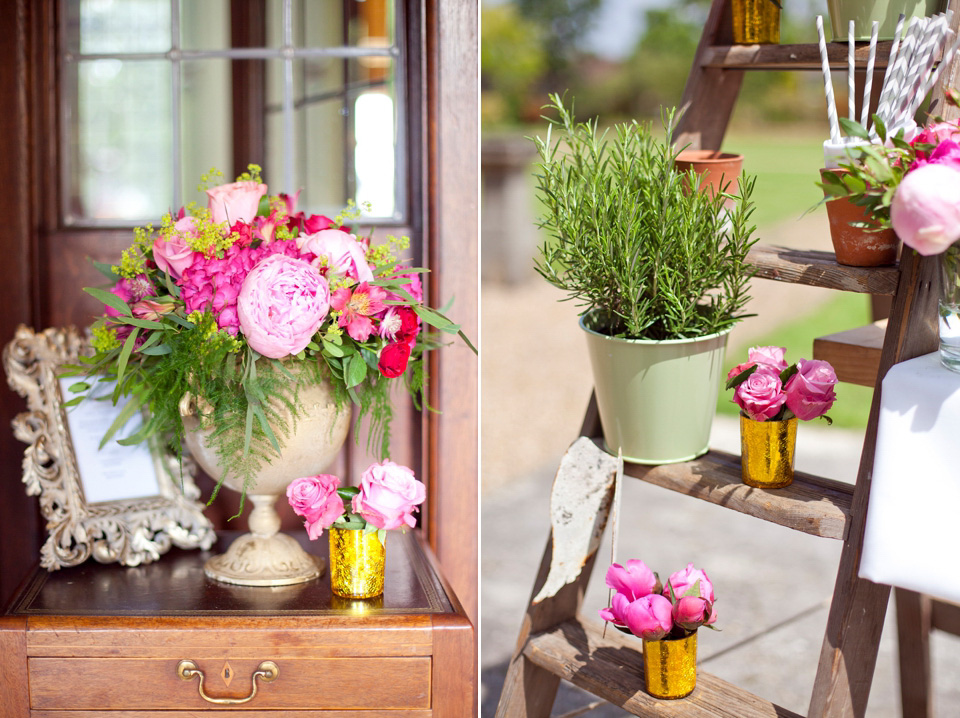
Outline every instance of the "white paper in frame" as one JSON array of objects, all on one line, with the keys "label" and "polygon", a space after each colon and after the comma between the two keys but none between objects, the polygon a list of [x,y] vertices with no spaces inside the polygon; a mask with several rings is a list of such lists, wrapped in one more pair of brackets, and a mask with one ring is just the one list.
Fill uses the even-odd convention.
[{"label": "white paper in frame", "polygon": [[50,329],[37,333],[22,325],[3,352],[3,363],[9,385],[26,399],[28,411],[18,415],[13,422],[15,436],[25,443],[23,480],[28,494],[39,496],[40,509],[47,523],[48,538],[41,548],[41,566],[49,570],[76,565],[90,558],[103,563],[117,562],[131,567],[154,561],[173,546],[186,549],[209,548],[215,540],[214,528],[202,513],[192,462],[185,460],[181,477],[180,463],[173,454],[144,446],[120,460],[115,452],[99,456],[95,450],[111,422],[111,402],[84,401],[68,413],[64,406],[65,389],[76,380],[60,380],[61,366],[77,362],[77,357],[88,352],[88,344],[75,329]]}]

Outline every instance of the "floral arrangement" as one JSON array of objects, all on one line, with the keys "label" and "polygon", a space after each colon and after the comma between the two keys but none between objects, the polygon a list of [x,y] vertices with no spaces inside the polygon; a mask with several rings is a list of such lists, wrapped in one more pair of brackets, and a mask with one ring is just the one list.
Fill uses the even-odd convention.
[{"label": "floral arrangement", "polygon": [[[871,229],[893,228],[904,244],[923,255],[941,254],[960,238],[960,125],[957,120],[945,121],[936,117],[908,140],[902,131],[889,137],[882,122],[874,115],[875,125],[880,142],[858,146],[859,156],[839,165],[843,172],[825,172],[820,184],[828,197],[849,197],[853,202],[866,208],[873,222]],[[849,134],[870,143],[870,134],[857,122],[841,120]],[[946,96],[951,105],[960,107],[960,96],[951,89]]]},{"label": "floral arrangement", "polygon": [[253,164],[235,183],[215,184],[222,176],[214,170],[206,177],[207,208],[194,204],[163,216],[159,229],[149,225],[134,230],[134,241],[115,266],[97,265],[111,283],[108,289],[90,288],[85,290],[105,304],[105,313],[92,326],[93,357],[85,357],[72,373],[87,376],[70,390],[84,394],[94,381],[115,381],[112,400],[130,399],[103,440],[108,441],[129,417],[142,408],[150,410],[142,430],[122,443],[136,443],[158,433],[180,454],[184,428],[180,417],[194,408],[205,426],[215,427],[211,437],[226,472],[244,480],[246,489],[262,462],[277,456],[289,429],[280,409],[286,407],[296,421],[298,388],[326,380],[332,384],[339,409],[358,405],[357,422],[370,417],[369,444],[384,457],[389,451],[391,407],[389,394],[393,381],[401,377],[416,402],[422,394],[425,380],[422,352],[440,345],[434,334],[422,331],[425,324],[459,335],[472,347],[457,325],[424,304],[420,274],[426,271],[400,259],[410,240],[390,236],[382,245],[353,233],[343,222],[360,217],[353,203],[336,219],[296,211],[299,193],[271,195]]},{"label": "floral arrangement", "polygon": [[412,469],[387,460],[369,467],[361,476],[360,487],[341,487],[338,476],[324,474],[296,479],[287,488],[287,499],[295,513],[305,519],[305,527],[310,539],[315,540],[321,536],[324,529],[330,528],[362,530],[367,533],[377,531],[381,544],[385,544],[385,531],[415,525],[414,513],[425,499],[426,491],[424,484],[417,480]]},{"label": "floral arrangement", "polygon": [[702,625],[713,629],[716,618],[714,588],[706,573],[689,563],[685,569],[672,573],[664,587],[658,575],[639,559],[629,559],[625,566],[615,563],[610,566],[606,574],[606,585],[615,591],[609,608],[600,609],[600,617],[621,630],[651,641],[680,638],[690,635]]},{"label": "floral arrangement", "polygon": [[755,421],[779,421],[795,417],[805,421],[822,417],[829,423],[833,423],[826,414],[836,400],[834,388],[838,380],[833,367],[826,361],[801,359],[789,367],[784,357],[785,348],[769,346],[749,348],[747,361],[735,367],[728,373],[726,389],[735,389],[733,400],[740,408],[744,415]]}]

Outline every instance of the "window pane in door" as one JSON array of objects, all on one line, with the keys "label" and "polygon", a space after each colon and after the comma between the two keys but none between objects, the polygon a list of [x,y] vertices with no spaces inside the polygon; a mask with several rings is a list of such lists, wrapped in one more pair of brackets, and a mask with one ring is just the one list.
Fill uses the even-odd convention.
[{"label": "window pane in door", "polygon": [[179,23],[181,48],[188,50],[221,50],[231,47],[230,0],[179,0]]},{"label": "window pane in door", "polygon": [[184,207],[194,200],[204,207],[207,202],[206,195],[197,189],[203,175],[215,168],[223,173],[226,181],[233,181],[232,171],[233,113],[231,93],[231,61],[226,59],[207,59],[194,61],[184,61],[181,65],[181,195]]},{"label": "window pane in door", "polygon": [[72,53],[95,54],[129,52],[143,53],[152,52],[167,52],[171,47],[171,0],[74,0],[63,4],[67,46]]},{"label": "window pane in door", "polygon": [[78,62],[76,66],[76,94],[72,99],[77,124],[68,131],[66,213],[68,222],[75,220],[137,220],[147,217],[157,217],[172,205],[172,143],[170,65],[164,61],[128,61],[105,59]]}]

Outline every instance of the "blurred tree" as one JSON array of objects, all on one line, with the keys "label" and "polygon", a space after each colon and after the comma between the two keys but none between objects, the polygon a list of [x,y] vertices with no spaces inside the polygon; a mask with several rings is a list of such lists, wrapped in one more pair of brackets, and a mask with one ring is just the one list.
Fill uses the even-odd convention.
[{"label": "blurred tree", "polygon": [[548,63],[548,75],[555,76],[564,72],[580,47],[580,43],[603,0],[515,0],[520,13],[543,29]]},{"label": "blurred tree", "polygon": [[513,3],[493,6],[483,6],[481,17],[481,109],[483,122],[490,124],[514,123],[525,118],[529,113],[529,105],[534,102],[536,112],[542,104],[531,87],[545,74],[548,64],[543,30],[537,23],[520,15],[518,8]]}]

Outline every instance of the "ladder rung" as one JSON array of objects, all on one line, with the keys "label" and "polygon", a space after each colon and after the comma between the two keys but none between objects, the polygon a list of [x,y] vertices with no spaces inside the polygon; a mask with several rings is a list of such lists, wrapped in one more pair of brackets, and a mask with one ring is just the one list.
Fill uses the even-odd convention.
[{"label": "ladder rung", "polygon": [[699,669],[697,673],[697,686],[691,695],[681,700],[669,701],[655,699],[645,692],[640,638],[624,635],[612,628],[608,628],[605,637],[595,623],[574,618],[530,639],[523,652],[527,659],[544,669],[635,715],[697,718],[800,718],[799,714],[789,711]]},{"label": "ladder rung", "polygon": [[[821,62],[818,44],[814,43],[805,44],[712,46],[708,48],[703,59],[702,66],[716,68],[751,70],[821,70]],[[827,42],[827,53],[831,67],[846,70],[848,63],[848,49],[846,43]],[[877,42],[875,70],[885,69],[891,46],[891,41]],[[869,43],[857,43],[855,50],[855,61],[858,68],[865,69],[869,53]]]},{"label": "ladder rung", "polygon": [[844,539],[851,507],[854,486],[796,471],[793,483],[786,487],[768,490],[754,488],[742,483],[740,457],[722,451],[712,450],[705,455],[690,462],[652,466],[624,462],[624,473],[652,484],[697,498],[802,532],[827,538]]},{"label": "ladder rung", "polygon": [[891,296],[895,294],[899,281],[899,266],[869,267],[855,267],[838,264],[833,252],[795,249],[765,245],[757,245],[748,254],[747,261],[756,268],[756,276],[760,278],[846,291]]},{"label": "ladder rung", "polygon": [[828,361],[834,368],[840,381],[864,386],[875,387],[886,328],[886,320],[881,320],[868,325],[818,338],[813,342],[813,354],[815,359]]}]

